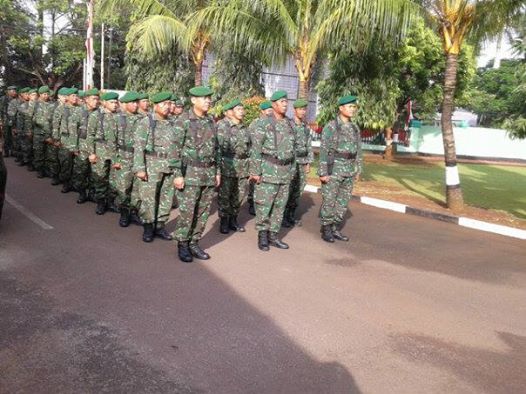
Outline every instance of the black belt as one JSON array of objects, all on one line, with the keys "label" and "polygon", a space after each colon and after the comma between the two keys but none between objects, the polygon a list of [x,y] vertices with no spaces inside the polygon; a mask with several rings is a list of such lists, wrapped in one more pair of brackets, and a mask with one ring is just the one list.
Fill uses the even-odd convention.
[{"label": "black belt", "polygon": [[224,152],[222,156],[226,158],[233,159],[237,159],[242,160],[240,159],[245,159],[249,158],[249,155],[247,154],[236,155],[235,153],[231,152]]},{"label": "black belt", "polygon": [[335,152],[334,155],[335,158],[337,158],[349,160],[356,159],[357,155],[356,153],[340,152]]},{"label": "black belt", "polygon": [[279,159],[274,156],[264,153],[262,153],[262,157],[267,161],[273,164],[281,166],[284,166],[292,164],[294,162],[294,158],[291,158],[283,160]]},{"label": "black belt", "polygon": [[134,153],[134,148],[132,147],[128,147],[120,146],[117,148],[121,151],[129,152],[130,153]]},{"label": "black belt", "polygon": [[155,157],[165,159],[169,158],[168,157],[168,153],[162,152],[158,152],[154,151],[152,152],[145,152],[146,155],[151,157]]},{"label": "black belt", "polygon": [[216,164],[214,161],[210,162],[205,162],[197,160],[186,160],[185,159],[184,164],[191,167],[204,168],[210,168],[215,166]]},{"label": "black belt", "polygon": [[296,153],[296,157],[301,158],[303,158],[308,156],[308,152],[307,151],[303,151],[303,152]]}]

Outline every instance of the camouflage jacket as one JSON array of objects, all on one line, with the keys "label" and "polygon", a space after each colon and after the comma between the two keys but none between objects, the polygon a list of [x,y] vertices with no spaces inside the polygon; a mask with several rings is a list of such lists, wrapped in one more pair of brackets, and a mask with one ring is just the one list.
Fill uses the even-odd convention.
[{"label": "camouflage jacket", "polygon": [[16,122],[17,114],[19,107],[21,103],[19,99],[15,98],[16,99],[11,99],[8,105],[7,110],[7,125],[12,126],[16,126]]},{"label": "camouflage jacket", "polygon": [[170,119],[163,119],[153,115],[141,116],[135,124],[134,142],[133,171],[135,173],[143,171],[147,173],[170,173],[175,172],[175,176],[182,176],[181,171],[181,160],[180,155],[182,144],[182,137],[174,132],[174,122]]},{"label": "camouflage jacket", "polygon": [[318,174],[320,176],[331,175],[345,177],[350,177],[361,173],[362,167],[361,134],[359,128],[352,122],[343,123],[339,116],[334,120],[330,121],[324,128],[322,133],[320,149],[320,160]]},{"label": "camouflage jacket", "polygon": [[295,157],[296,135],[292,128],[290,119],[286,118],[278,120],[272,115],[266,118],[263,118],[256,124],[254,137],[252,141],[250,168],[250,174],[261,176],[263,182],[279,184],[285,184],[291,181],[293,174],[293,166],[295,162]]},{"label": "camouflage jacket", "polygon": [[114,160],[118,162],[123,161],[133,161],[134,144],[134,140],[136,125],[139,120],[145,116],[123,112],[116,114],[118,126],[117,145],[117,151]]},{"label": "camouflage jacket", "polygon": [[298,123],[300,124],[294,122],[294,130],[296,134],[296,147],[295,151],[296,161],[300,164],[310,164],[313,160],[313,154],[311,137],[310,130],[309,126],[304,122]]},{"label": "camouflage jacket", "polygon": [[61,103],[59,103],[55,108],[53,112],[52,123],[52,138],[57,141],[60,141],[60,127],[64,111],[65,105]]},{"label": "camouflage jacket", "polygon": [[90,114],[98,111],[96,110],[91,111],[85,106],[80,106],[75,108],[69,119],[69,136],[67,144],[68,144],[67,148],[78,153],[81,158],[87,158],[90,152],[88,144],[88,123]]},{"label": "camouflage jacket", "polygon": [[33,121],[33,127],[34,133],[43,136],[47,138],[51,137],[51,133],[53,110],[53,103],[48,102],[38,101],[35,105],[32,121]]},{"label": "camouflage jacket", "polygon": [[7,95],[3,95],[5,96],[0,97],[0,124],[5,125],[7,120],[7,111],[10,99]]},{"label": "camouflage jacket", "polygon": [[90,148],[90,153],[93,153],[103,160],[115,160],[117,157],[117,140],[119,131],[118,126],[118,112],[112,113],[102,109],[101,110],[92,112],[88,120],[88,139],[87,143]]},{"label": "camouflage jacket", "polygon": [[215,176],[220,173],[221,154],[218,143],[216,131],[216,126],[211,116],[198,117],[192,109],[184,112],[174,121],[175,127],[175,133],[178,138],[182,138],[181,163],[180,171],[185,176],[185,184],[196,186],[211,186],[215,185]]},{"label": "camouflage jacket", "polygon": [[65,148],[72,150],[76,150],[76,136],[70,132],[70,123],[73,116],[79,109],[80,107],[67,104],[62,108],[62,115],[59,127],[59,137],[60,141]]},{"label": "camouflage jacket", "polygon": [[26,101],[22,101],[18,107],[18,110],[16,114],[16,128],[18,133],[20,134],[24,134],[25,132],[25,123],[27,119],[28,108],[30,103]]},{"label": "camouflage jacket", "polygon": [[237,125],[226,118],[217,123],[217,135],[219,146],[221,153],[221,175],[231,177],[249,177],[249,172],[250,135],[247,128],[241,123]]}]

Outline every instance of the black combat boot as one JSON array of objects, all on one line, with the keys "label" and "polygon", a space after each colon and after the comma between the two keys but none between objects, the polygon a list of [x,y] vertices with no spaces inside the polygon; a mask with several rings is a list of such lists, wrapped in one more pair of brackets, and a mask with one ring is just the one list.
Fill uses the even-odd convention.
[{"label": "black combat boot", "polygon": [[143,229],[144,229],[142,238],[144,242],[149,243],[153,241],[154,237],[154,227],[153,223],[148,223],[143,225]]},{"label": "black combat boot", "polygon": [[51,185],[55,186],[60,184],[60,180],[57,177],[53,177],[51,183]]},{"label": "black combat boot", "polygon": [[164,223],[159,223],[156,228],[155,231],[155,236],[164,240],[170,241],[174,239],[173,238],[171,234],[164,228]]},{"label": "black combat boot", "polygon": [[341,226],[340,222],[332,225],[332,232],[334,239],[347,242],[348,240],[349,242],[349,237],[348,237],[340,232]]},{"label": "black combat boot", "polygon": [[141,225],[143,224],[141,219],[138,214],[138,212],[136,208],[134,208],[131,210],[130,217],[130,222],[137,225]]},{"label": "black combat boot", "polygon": [[180,260],[181,261],[185,263],[189,263],[193,262],[193,258],[191,253],[190,252],[189,247],[189,243],[187,242],[179,242],[178,245],[178,256]]},{"label": "black combat boot", "polygon": [[87,194],[85,190],[84,190],[80,192],[79,191],[79,196],[77,200],[77,204],[84,204],[88,199]]},{"label": "black combat boot", "polygon": [[263,251],[269,251],[269,244],[268,235],[268,231],[259,231],[258,236],[258,248]]},{"label": "black combat boot", "polygon": [[192,243],[189,245],[189,249],[192,256],[198,259],[202,260],[206,260],[210,259],[210,255],[201,249],[198,243]]},{"label": "black combat boot", "polygon": [[98,215],[103,215],[106,211],[106,202],[105,200],[101,200],[97,202],[97,205],[95,213]]},{"label": "black combat boot", "polygon": [[229,217],[227,216],[222,216],[220,219],[220,233],[224,234],[228,234],[229,232]]},{"label": "black combat boot", "polygon": [[238,224],[236,216],[232,216],[229,218],[229,222],[228,225],[230,229],[236,232],[244,232],[246,231],[244,227]]},{"label": "black combat boot", "polygon": [[72,189],[72,188],[68,182],[65,182],[63,185],[62,190],[61,188],[61,193],[69,193]]},{"label": "black combat boot", "polygon": [[278,233],[274,232],[269,232],[269,245],[276,247],[280,249],[288,249],[289,247],[289,245],[281,241],[278,237]]},{"label": "black combat boot", "polygon": [[128,227],[130,223],[130,212],[128,208],[126,207],[121,207],[120,212],[119,226],[122,227]]},{"label": "black combat boot", "polygon": [[255,216],[256,216],[256,212],[255,208],[254,201],[249,201],[248,211],[250,215]]},{"label": "black combat boot", "polygon": [[334,237],[332,232],[331,225],[322,225],[321,228],[321,238],[325,241],[330,243],[334,243],[335,241]]}]

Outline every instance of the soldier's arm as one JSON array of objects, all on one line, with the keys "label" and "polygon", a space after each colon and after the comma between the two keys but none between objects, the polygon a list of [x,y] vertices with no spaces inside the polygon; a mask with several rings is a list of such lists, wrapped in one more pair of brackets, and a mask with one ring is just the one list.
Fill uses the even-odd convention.
[{"label": "soldier's arm", "polygon": [[262,156],[262,147],[264,142],[265,134],[265,124],[262,122],[258,122],[254,128],[251,141],[252,141],[252,145],[250,157],[249,167],[249,171],[251,176],[261,176],[262,172]]},{"label": "soldier's arm", "polygon": [[148,117],[145,117],[138,122],[137,121],[134,136],[134,146],[133,169],[133,173],[146,172],[146,165],[144,156],[149,132],[149,121]]},{"label": "soldier's arm", "polygon": [[[221,171],[221,168],[222,152],[218,137],[218,132],[214,133],[214,140],[215,148],[214,146],[215,152],[216,172],[216,176],[220,175]],[[217,186],[219,186],[219,181],[217,181]],[[215,126],[216,125],[212,126],[215,127]]]},{"label": "soldier's arm", "polygon": [[53,115],[52,128],[52,137],[54,140],[58,140],[60,135],[60,131],[59,129],[61,117],[61,113],[62,109],[61,107],[56,107],[56,108]]},{"label": "soldier's arm", "polygon": [[361,131],[358,126],[356,126],[356,130],[357,136],[356,135],[357,147],[357,155],[356,159],[357,161],[358,172],[357,176],[361,174],[363,169],[363,155],[362,146],[361,135]]},{"label": "soldier's arm", "polygon": [[169,165],[171,169],[173,169],[175,177],[179,178],[183,177],[183,165],[182,154],[186,136],[187,128],[184,120],[179,117],[174,123],[174,138],[170,148],[169,159]]},{"label": "soldier's arm", "polygon": [[96,154],[95,141],[95,137],[98,124],[99,111],[97,110],[91,112],[88,118],[88,121],[86,133],[86,144],[88,151],[88,155]]},{"label": "soldier's arm", "polygon": [[328,157],[330,146],[330,142],[332,138],[334,131],[330,123],[328,123],[323,129],[322,131],[320,149],[318,174],[321,178],[328,175]]}]

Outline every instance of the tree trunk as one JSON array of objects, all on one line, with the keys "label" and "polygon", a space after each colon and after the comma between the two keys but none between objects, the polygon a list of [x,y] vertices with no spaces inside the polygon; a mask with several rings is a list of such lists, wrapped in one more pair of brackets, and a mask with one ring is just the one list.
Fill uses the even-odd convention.
[{"label": "tree trunk", "polygon": [[194,62],[195,68],[195,74],[194,78],[195,86],[201,86],[202,84],[202,69],[203,61],[202,59]]},{"label": "tree trunk", "polygon": [[444,81],[444,93],[442,107],[441,123],[444,149],[446,172],[446,196],[447,206],[455,212],[462,210],[464,205],[456,158],[456,152],[453,128],[452,118],[454,106],[454,95],[456,87],[458,54],[447,53],[446,66]]},{"label": "tree trunk", "polygon": [[309,98],[309,80],[300,78],[299,83],[299,85],[298,98],[308,100]]},{"label": "tree trunk", "polygon": [[395,152],[392,137],[393,139],[393,128],[391,127],[386,127],[384,131],[386,146],[385,150],[384,151],[383,158],[387,160],[392,160],[394,156]]}]

